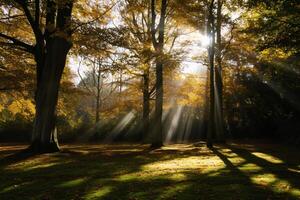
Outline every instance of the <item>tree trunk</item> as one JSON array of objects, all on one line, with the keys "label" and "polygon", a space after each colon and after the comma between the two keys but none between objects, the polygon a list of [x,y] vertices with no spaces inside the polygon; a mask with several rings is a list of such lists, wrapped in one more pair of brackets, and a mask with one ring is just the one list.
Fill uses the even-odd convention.
[{"label": "tree trunk", "polygon": [[162,134],[163,130],[162,121],[163,101],[163,64],[160,62],[162,61],[157,61],[156,66],[156,90],[155,109],[155,136],[152,145],[152,147],[161,147],[163,144],[163,136]]},{"label": "tree trunk", "polygon": [[208,66],[207,69],[206,75],[205,92],[205,99],[203,113],[204,111],[203,118],[203,129],[201,131],[205,134],[201,134],[201,139],[206,139],[207,135],[206,135],[208,131],[209,112],[209,103],[210,93],[209,91],[210,83],[209,79],[210,75],[210,70]]},{"label": "tree trunk", "polygon": [[211,148],[213,145],[213,137],[215,130],[215,122],[214,117],[215,109],[214,111],[215,106],[214,101],[215,103],[215,96],[214,77],[214,59],[215,49],[214,51],[215,45],[215,38],[214,21],[213,10],[214,0],[212,0],[209,7],[208,18],[207,26],[207,30],[211,39],[211,41],[210,45],[208,49],[209,64],[210,74],[210,88],[209,117],[207,139],[207,147]]},{"label": "tree trunk", "polygon": [[[156,60],[155,58],[156,66],[156,88],[155,111],[155,121],[154,136],[152,144],[152,147],[157,148],[157,147],[161,147],[163,144],[163,127],[162,123],[163,101],[163,60],[164,36],[165,23],[167,4],[167,0],[161,0],[160,20],[157,29],[155,26],[156,17],[155,4],[155,0],[151,0],[151,13],[152,17],[151,22],[151,30],[153,46],[154,46],[156,53]],[[156,33],[158,29],[158,40],[156,37]]]},{"label": "tree trunk", "polygon": [[33,129],[32,142],[30,149],[36,152],[52,152],[59,151],[59,148],[57,138],[57,133],[55,125],[56,115],[56,107],[58,99],[58,94],[61,77],[65,66],[67,54],[70,48],[70,43],[65,39],[57,36],[52,38],[51,38],[47,44],[47,52],[45,61],[45,65],[42,69],[41,77],[39,86],[37,91],[36,98],[36,113],[34,125]]},{"label": "tree trunk", "polygon": [[100,95],[101,91],[100,86],[101,70],[99,65],[98,67],[97,80],[97,87],[96,102],[96,117],[95,122],[96,124],[99,123],[100,117]]},{"label": "tree trunk", "polygon": [[216,108],[215,112],[216,128],[216,138],[217,142],[221,143],[225,143],[224,121],[223,110],[223,91],[222,70],[222,62],[221,53],[222,49],[221,38],[222,15],[221,10],[222,12],[222,0],[218,0],[217,3],[217,12],[216,33],[217,46],[216,51],[216,60],[217,64],[215,68],[215,77],[216,87],[215,102]]},{"label": "tree trunk", "polygon": [[143,78],[143,129],[142,134],[140,139],[142,140],[147,136],[149,129],[149,123],[150,105],[150,101],[149,84],[149,69],[148,66],[144,73]]},{"label": "tree trunk", "polygon": [[119,101],[121,102],[123,100],[122,96],[123,82],[122,83],[123,79],[123,71],[124,70],[120,69],[119,76]]}]

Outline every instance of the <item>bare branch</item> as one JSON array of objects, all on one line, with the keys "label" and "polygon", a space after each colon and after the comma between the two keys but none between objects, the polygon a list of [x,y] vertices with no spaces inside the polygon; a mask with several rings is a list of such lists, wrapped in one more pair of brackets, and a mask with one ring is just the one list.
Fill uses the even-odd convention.
[{"label": "bare branch", "polygon": [[13,43],[7,43],[3,42],[2,44],[8,45],[12,45],[20,47],[22,47],[22,49],[30,53],[34,54],[35,49],[34,46],[27,44],[24,42],[20,41],[20,40],[10,36],[8,36],[2,33],[0,33],[0,37],[4,38],[5,39],[9,40]]},{"label": "bare branch", "polygon": [[21,14],[23,15],[17,15],[9,16],[1,18],[0,19],[1,20],[8,20],[20,17],[25,17],[25,15]]}]

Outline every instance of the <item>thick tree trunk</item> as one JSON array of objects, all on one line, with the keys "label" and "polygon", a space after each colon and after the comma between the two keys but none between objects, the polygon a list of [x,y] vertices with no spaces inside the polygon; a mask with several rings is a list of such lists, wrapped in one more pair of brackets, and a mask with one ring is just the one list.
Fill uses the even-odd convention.
[{"label": "thick tree trunk", "polygon": [[[155,58],[156,66],[156,88],[155,111],[155,122],[154,135],[152,143],[152,147],[157,148],[162,146],[163,144],[163,127],[162,123],[163,101],[163,63],[162,56],[163,58],[164,40],[165,23],[167,4],[167,0],[161,0],[161,5],[160,18],[159,23],[157,28],[155,28],[156,13],[155,8],[155,0],[151,0],[151,17],[152,15],[151,24],[151,30],[153,46],[154,46],[156,53],[156,60]],[[156,33],[158,29],[158,40],[156,37]]]},{"label": "thick tree trunk", "polygon": [[147,71],[146,69],[143,76],[143,129],[142,134],[140,139],[142,140],[148,135],[149,127],[149,123],[150,117],[149,119],[150,109],[150,101],[149,84],[149,70],[147,67]]},{"label": "thick tree trunk", "polygon": [[36,113],[34,125],[33,129],[32,142],[30,149],[36,152],[52,152],[59,151],[59,148],[57,138],[57,133],[55,125],[56,111],[56,107],[58,98],[58,94],[61,77],[65,66],[67,54],[70,48],[70,43],[66,39],[59,37],[54,37],[49,40],[47,47],[47,53],[45,61],[45,65],[42,70],[40,82],[37,92],[36,97]]},{"label": "thick tree trunk", "polygon": [[216,51],[216,60],[217,64],[215,68],[215,73],[216,91],[215,98],[216,106],[215,110],[216,130],[216,138],[217,142],[221,143],[225,143],[224,121],[223,110],[223,91],[222,70],[222,66],[221,49],[222,51],[221,36],[222,16],[222,2],[223,1],[219,0],[217,2],[217,12],[216,33],[217,46]]},{"label": "thick tree trunk", "polygon": [[214,51],[215,45],[215,40],[214,21],[213,10],[214,0],[212,0],[210,5],[209,8],[208,20],[207,25],[207,30],[211,39],[211,41],[210,45],[208,49],[209,66],[210,72],[210,92],[209,111],[209,117],[207,139],[207,147],[211,148],[213,145],[213,137],[215,130],[215,120],[214,116],[215,110],[215,96],[214,77],[214,65],[215,49]]}]

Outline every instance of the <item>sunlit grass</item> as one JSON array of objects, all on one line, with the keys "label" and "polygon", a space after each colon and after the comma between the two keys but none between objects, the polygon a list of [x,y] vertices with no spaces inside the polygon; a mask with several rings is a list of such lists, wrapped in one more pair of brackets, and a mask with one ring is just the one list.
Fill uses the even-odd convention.
[{"label": "sunlit grass", "polygon": [[87,180],[86,176],[85,178],[80,178],[64,182],[58,185],[58,187],[68,188],[80,185],[86,181],[87,181]]},{"label": "sunlit grass", "polygon": [[212,150],[206,148],[204,144],[180,144],[168,145],[156,150],[152,150],[146,145],[125,145],[68,145],[63,147],[63,153],[40,155],[13,162],[1,162],[0,191],[0,199],[22,199],[26,197],[34,199],[104,199],[108,200],[121,199],[200,199],[248,199],[300,199],[300,183],[299,160],[294,157],[294,151],[286,147],[277,152],[273,149],[258,149],[253,145],[240,145],[217,147]]},{"label": "sunlit grass", "polygon": [[87,194],[84,198],[84,199],[89,200],[98,199],[111,192],[112,191],[112,187],[106,186],[100,186],[99,188],[95,189],[91,192]]},{"label": "sunlit grass", "polygon": [[283,163],[283,161],[275,157],[264,153],[258,152],[253,152],[252,154],[267,161],[275,164],[279,164]]}]

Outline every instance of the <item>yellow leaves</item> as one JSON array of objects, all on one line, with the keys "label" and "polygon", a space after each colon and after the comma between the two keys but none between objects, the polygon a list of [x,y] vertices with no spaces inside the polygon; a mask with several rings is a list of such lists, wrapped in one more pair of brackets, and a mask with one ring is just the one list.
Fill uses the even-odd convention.
[{"label": "yellow leaves", "polygon": [[189,100],[192,102],[194,102],[198,101],[199,97],[200,96],[194,93],[188,93]]},{"label": "yellow leaves", "polygon": [[270,48],[268,49],[266,49],[261,52],[259,56],[259,59],[267,61],[271,61],[281,59],[286,59],[291,56],[292,53],[290,52],[287,53],[280,49]]},{"label": "yellow leaves", "polygon": [[205,88],[204,90],[205,82],[200,81],[199,77],[192,75],[188,75],[183,81],[183,77],[180,78],[182,79],[177,81],[182,81],[182,84],[176,89],[178,90],[174,91],[176,96],[177,96],[177,103],[179,103],[181,105],[187,105],[196,107],[202,104],[204,101],[203,96],[204,98],[204,94]]},{"label": "yellow leaves", "polygon": [[82,22],[96,21],[102,23],[100,24],[104,24],[107,23],[109,19],[108,17],[114,17],[112,16],[111,15],[111,11],[114,5],[115,5],[114,1],[100,2],[95,1],[91,0],[77,0],[74,6],[73,13],[73,17],[80,20]]},{"label": "yellow leaves", "polygon": [[30,100],[21,98],[21,99],[16,100],[12,101],[12,103],[11,104],[7,106],[8,111],[15,117],[18,113],[19,114],[25,117],[23,118],[29,119],[33,118],[35,111],[35,107],[34,105]]},{"label": "yellow leaves", "polygon": [[4,106],[0,104],[0,111],[1,113],[4,109]]}]

